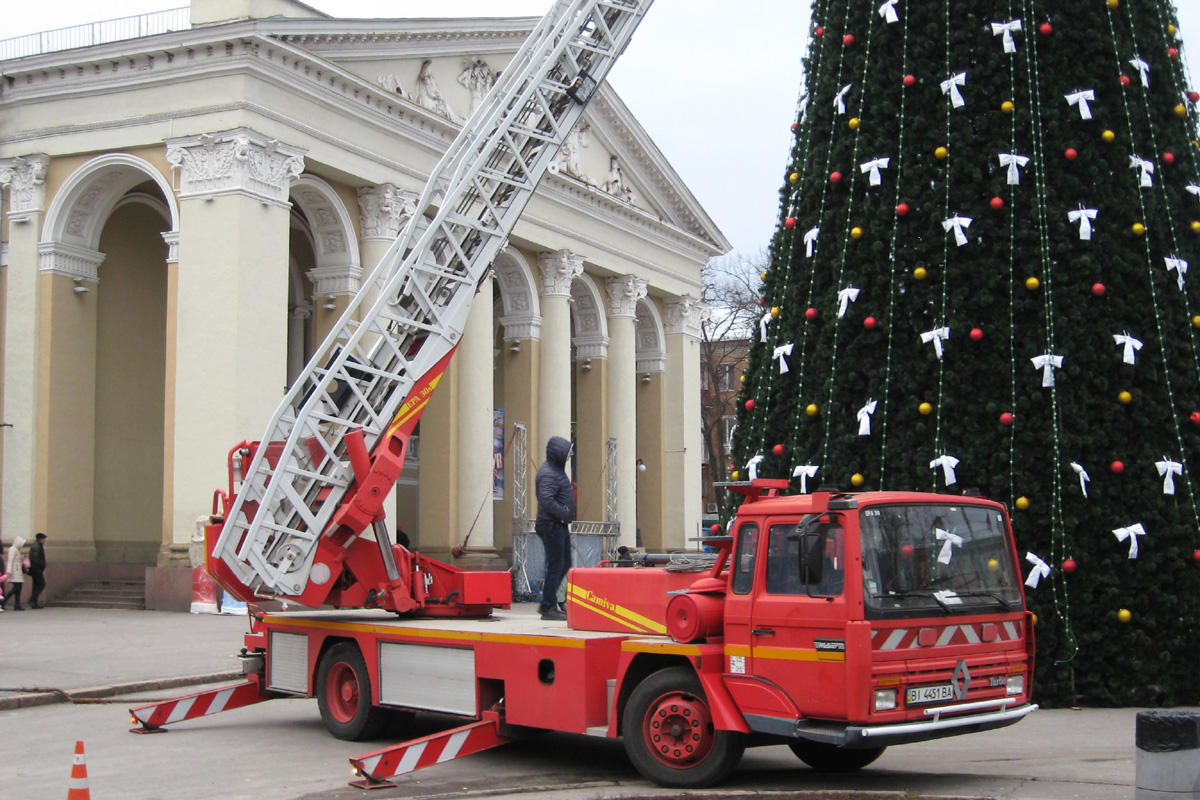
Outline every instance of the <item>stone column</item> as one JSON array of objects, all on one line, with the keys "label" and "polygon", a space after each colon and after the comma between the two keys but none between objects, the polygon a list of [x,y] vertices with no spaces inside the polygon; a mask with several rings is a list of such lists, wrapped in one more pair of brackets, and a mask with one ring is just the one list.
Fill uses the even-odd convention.
[{"label": "stone column", "polygon": [[607,519],[607,442],[611,433],[608,401],[609,351],[610,339],[603,323],[605,313],[603,299],[599,303],[591,291],[579,291],[574,294],[576,329],[574,340],[575,354],[575,405],[578,424],[576,428],[577,467],[579,473],[578,520],[603,521]]},{"label": "stone column", "polygon": [[0,523],[8,539],[17,534],[28,536],[43,522],[35,518],[37,460],[35,450],[38,421],[38,362],[39,258],[38,247],[45,210],[45,179],[49,158],[43,154],[0,160],[0,187],[8,197],[6,219],[8,223],[7,272],[7,290],[4,324],[3,421],[12,427],[0,428],[0,440],[3,444],[3,481]]},{"label": "stone column", "polygon": [[458,473],[459,495],[464,501],[459,504],[454,545],[460,544],[469,536],[467,552],[473,556],[494,557],[493,468],[494,410],[493,282],[489,279],[482,282],[474,299],[455,357],[459,362],[460,385],[457,414],[459,458]]},{"label": "stone column", "polygon": [[172,541],[160,553],[159,566],[184,565],[196,515],[208,512],[214,489],[227,484],[226,453],[237,441],[260,439],[285,391],[286,376],[288,279],[290,224],[289,186],[303,171],[303,151],[269,139],[247,128],[167,140],[167,158],[178,178],[181,217],[177,295],[169,301],[178,304],[176,342],[174,453]]},{"label": "stone column", "polygon": [[636,380],[636,310],[638,301],[646,297],[648,282],[630,275],[606,279],[609,309],[608,318],[609,338],[608,410],[611,436],[616,439],[617,518],[620,523],[620,545],[635,546],[637,531],[637,471]]},{"label": "stone column", "polygon": [[[370,276],[387,254],[415,210],[415,204],[419,197],[416,193],[402,190],[390,183],[357,189],[361,235],[359,247],[364,282],[368,284],[363,306],[368,307],[376,298],[376,292],[369,287]],[[392,533],[399,524],[410,536],[419,535],[419,486],[413,480],[402,480],[384,504],[391,518],[386,521]],[[415,548],[419,543],[412,539],[412,544]]]},{"label": "stone column", "polygon": [[[517,302],[518,312],[500,319],[505,340],[499,356],[503,368],[502,406],[505,411],[505,440],[506,446],[515,434],[516,423],[524,423],[526,432],[526,464],[514,459],[512,449],[507,450],[505,458],[505,497],[496,520],[496,549],[512,549],[512,520],[518,517],[516,505],[516,476],[518,471],[525,470],[526,484],[525,505],[520,519],[532,518],[536,511],[536,499],[533,494],[533,480],[539,454],[534,441],[538,427],[537,407],[539,387],[540,345],[542,318],[532,310],[535,304],[529,296],[525,295]],[[540,449],[544,454],[544,442]]]},{"label": "stone column", "polygon": [[664,486],[664,505],[673,512],[672,523],[665,531],[667,548],[686,547],[688,538],[699,535],[702,511],[702,441],[700,407],[696,399],[700,397],[700,359],[701,325],[709,316],[709,308],[696,298],[684,296],[665,302],[665,331],[667,343],[667,359],[664,386],[664,406],[680,412],[665,415],[664,446],[664,474],[673,476]]},{"label": "stone column", "polygon": [[666,417],[677,415],[680,410],[678,406],[670,406],[664,401],[665,342],[660,339],[658,326],[653,318],[648,316],[638,320],[639,357],[636,363],[637,385],[637,511],[643,548],[661,551],[668,548],[669,530],[676,526],[677,511],[666,503],[664,488],[666,484],[675,480],[677,476],[665,470],[663,459],[665,449],[664,430]]},{"label": "stone column", "polygon": [[538,259],[542,316],[541,369],[539,384],[539,424],[529,448],[533,460],[538,464],[544,459],[546,443],[552,435],[571,438],[571,373],[570,294],[571,282],[583,273],[583,256],[563,250],[552,253],[541,253]]}]

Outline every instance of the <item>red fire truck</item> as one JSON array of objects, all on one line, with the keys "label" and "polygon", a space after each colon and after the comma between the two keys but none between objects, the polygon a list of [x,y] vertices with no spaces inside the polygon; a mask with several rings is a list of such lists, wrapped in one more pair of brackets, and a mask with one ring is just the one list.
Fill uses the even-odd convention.
[{"label": "red fire truck", "polygon": [[227,591],[252,604],[270,598],[316,610],[273,613],[252,610],[241,684],[130,709],[140,732],[282,696],[316,696],[324,723],[336,737],[357,741],[377,737],[391,718],[425,711],[459,716],[465,725],[353,758],[364,787],[542,730],[623,738],[630,758],[643,776],[662,785],[700,788],[725,778],[749,744],[787,743],[805,763],[827,769],[852,770],[871,763],[887,746],[1010,725],[1029,713],[1034,643],[1009,522],[1003,506],[981,498],[910,493],[784,494],[788,481],[763,479],[728,486],[745,497],[727,534],[707,536],[710,557],[653,555],[570,572],[566,624],[512,611],[509,572],[468,572],[390,543],[383,514],[384,499],[401,473],[410,435],[457,346],[476,287],[600,81],[626,45],[651,0],[557,0],[434,170],[413,218],[290,389],[259,442],[241,442],[230,451],[228,486],[216,493],[207,542],[209,572]]}]

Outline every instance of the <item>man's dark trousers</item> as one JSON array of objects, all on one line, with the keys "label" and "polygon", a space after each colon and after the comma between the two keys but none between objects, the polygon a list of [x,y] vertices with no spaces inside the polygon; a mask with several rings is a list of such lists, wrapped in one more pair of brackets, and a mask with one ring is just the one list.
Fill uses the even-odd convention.
[{"label": "man's dark trousers", "polygon": [[557,607],[557,592],[562,580],[566,575],[570,562],[570,536],[568,526],[564,523],[546,520],[538,520],[535,525],[535,530],[544,547],[546,560],[546,570],[542,601],[538,610],[544,612]]}]

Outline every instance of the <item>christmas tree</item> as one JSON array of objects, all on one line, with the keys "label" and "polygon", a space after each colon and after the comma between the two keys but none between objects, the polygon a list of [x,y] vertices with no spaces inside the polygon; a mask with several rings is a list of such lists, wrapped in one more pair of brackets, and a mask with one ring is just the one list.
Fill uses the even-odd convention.
[{"label": "christmas tree", "polygon": [[1030,609],[1037,615],[1037,699],[1049,704],[1168,705],[1200,703],[1195,667],[1200,646],[1200,288],[1187,266],[1200,263],[1200,144],[1196,140],[1197,99],[1185,80],[1175,8],[1165,0],[814,0],[805,81],[769,268],[763,275],[763,311],[743,383],[733,460],[763,477],[793,477],[793,486],[932,491],[954,494],[972,488],[1009,506],[1022,564]]}]

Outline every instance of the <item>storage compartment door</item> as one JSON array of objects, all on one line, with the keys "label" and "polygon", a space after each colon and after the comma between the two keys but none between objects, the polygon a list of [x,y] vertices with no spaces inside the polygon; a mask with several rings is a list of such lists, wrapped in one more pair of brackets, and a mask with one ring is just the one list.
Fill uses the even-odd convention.
[{"label": "storage compartment door", "polygon": [[390,643],[380,643],[380,704],[433,711],[472,717],[476,716],[475,652],[469,649]]}]

